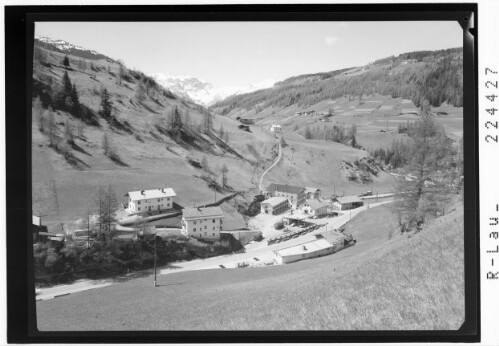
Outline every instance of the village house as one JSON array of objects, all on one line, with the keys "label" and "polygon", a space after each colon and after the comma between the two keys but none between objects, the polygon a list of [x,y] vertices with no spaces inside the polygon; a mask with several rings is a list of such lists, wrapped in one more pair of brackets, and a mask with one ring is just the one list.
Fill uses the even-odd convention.
[{"label": "village house", "polygon": [[280,125],[272,124],[270,128],[270,132],[275,133],[281,133],[282,128],[281,127]]},{"label": "village house", "polygon": [[364,202],[357,196],[342,196],[344,197],[339,197],[333,198],[332,203],[336,210],[347,210],[357,208],[363,206]]},{"label": "village house", "polygon": [[328,212],[328,205],[319,201],[315,199],[307,199],[304,204],[302,208],[302,211],[306,214],[310,215],[311,216],[319,216],[326,215]]},{"label": "village house", "polygon": [[221,207],[188,207],[183,209],[182,220],[182,233],[195,238],[211,240],[216,240],[220,239],[220,233],[223,229],[223,220],[224,216]]},{"label": "village house", "polygon": [[321,196],[321,190],[317,188],[311,187],[305,187],[306,198],[309,199],[319,199]]},{"label": "village house", "polygon": [[132,213],[136,213],[155,212],[159,213],[163,211],[173,209],[173,204],[174,198],[176,195],[172,188],[158,188],[158,189],[134,191],[128,193],[129,198],[128,205],[126,210]]},{"label": "village house", "polygon": [[267,192],[270,196],[279,197],[286,197],[289,201],[294,210],[304,203],[306,198],[305,189],[302,187],[287,185],[271,183],[267,188]]},{"label": "village house", "polygon": [[266,214],[276,215],[280,214],[289,209],[289,202],[287,198],[285,197],[272,197],[267,200],[261,202],[261,213]]}]

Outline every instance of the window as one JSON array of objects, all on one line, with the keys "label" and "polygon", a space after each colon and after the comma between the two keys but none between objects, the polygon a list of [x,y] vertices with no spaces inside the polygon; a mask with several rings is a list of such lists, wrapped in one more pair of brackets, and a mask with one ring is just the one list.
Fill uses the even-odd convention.
[{"label": "window", "polygon": [[193,221],[193,224],[196,225],[196,221]]},{"label": "window", "polygon": [[222,224],[222,219],[220,219],[220,224]]},{"label": "window", "polygon": [[215,227],[211,228],[214,230],[215,230]]},{"label": "window", "polygon": [[162,199],[158,199],[158,202],[162,201],[160,200]]},{"label": "window", "polygon": [[215,233],[213,233],[213,236],[215,236]]},{"label": "window", "polygon": [[206,224],[204,227],[205,231],[207,228]]},{"label": "window", "polygon": [[213,219],[213,223],[215,223],[215,219]]},{"label": "window", "polygon": [[196,232],[196,228],[193,228],[193,232]]},{"label": "window", "polygon": [[168,196],[167,201],[170,201],[170,198]]},{"label": "window", "polygon": [[139,206],[141,203],[141,201],[138,201]]},{"label": "window", "polygon": [[141,209],[139,206],[138,208],[139,212]]}]

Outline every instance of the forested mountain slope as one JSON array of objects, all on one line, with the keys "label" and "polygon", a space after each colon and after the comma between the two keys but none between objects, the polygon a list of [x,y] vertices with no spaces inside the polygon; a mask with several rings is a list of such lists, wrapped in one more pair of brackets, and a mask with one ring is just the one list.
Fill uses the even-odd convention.
[{"label": "forested mountain slope", "polygon": [[412,100],[415,106],[419,107],[426,98],[432,106],[438,106],[445,102],[457,107],[462,106],[462,76],[463,60],[462,47],[444,50],[434,51],[421,51],[402,54],[397,57],[390,57],[381,59],[362,67],[292,77],[278,83],[272,88],[261,90],[246,94],[233,96],[213,105],[211,109],[220,114],[225,115],[236,109],[254,110],[258,113],[267,108],[281,109],[294,106],[305,108],[325,100],[335,99],[346,95],[354,97],[376,94],[389,95],[395,98],[399,97]]}]

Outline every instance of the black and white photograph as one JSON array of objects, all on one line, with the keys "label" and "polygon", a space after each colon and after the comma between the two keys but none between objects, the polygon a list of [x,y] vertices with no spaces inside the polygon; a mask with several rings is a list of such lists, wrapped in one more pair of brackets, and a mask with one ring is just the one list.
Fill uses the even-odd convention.
[{"label": "black and white photograph", "polygon": [[464,322],[463,130],[463,30],[456,21],[232,22],[67,22],[35,22],[32,85],[32,163],[33,269],[36,294],[36,320],[39,331],[193,330],[458,330]]},{"label": "black and white photograph", "polygon": [[[480,310],[493,290],[482,282],[499,278],[494,267],[498,200],[479,209],[478,182],[478,137],[495,149],[497,122],[494,116],[499,65],[477,66],[477,4],[373,4],[329,4],[219,5],[5,6],[5,81],[7,299],[8,343],[107,343],[183,343],[480,342],[482,321],[491,322],[493,313]],[[482,111],[490,115],[483,129],[478,125],[479,89]],[[485,181],[480,187],[494,191]]]}]

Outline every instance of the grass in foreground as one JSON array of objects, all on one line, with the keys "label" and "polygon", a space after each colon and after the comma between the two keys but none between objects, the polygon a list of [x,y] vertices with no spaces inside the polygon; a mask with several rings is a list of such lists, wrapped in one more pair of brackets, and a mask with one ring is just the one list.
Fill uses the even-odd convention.
[{"label": "grass in foreground", "polygon": [[[209,270],[179,273],[159,277],[160,288],[153,288],[150,277],[37,303],[37,315],[39,330],[299,330],[424,329],[458,329],[464,320],[463,212],[461,206],[456,210],[434,221],[425,229],[412,237],[398,236],[388,239],[393,219],[389,207],[373,208],[351,222],[350,226],[358,241],[357,245],[333,255],[288,265],[264,268],[223,270]],[[371,213],[373,222],[365,222]],[[376,241],[372,238],[375,233],[380,234]],[[390,221],[377,224],[380,219]]]}]

